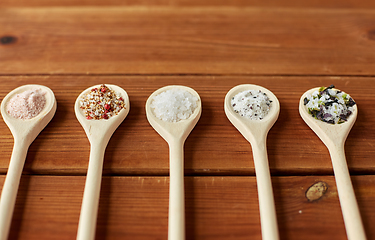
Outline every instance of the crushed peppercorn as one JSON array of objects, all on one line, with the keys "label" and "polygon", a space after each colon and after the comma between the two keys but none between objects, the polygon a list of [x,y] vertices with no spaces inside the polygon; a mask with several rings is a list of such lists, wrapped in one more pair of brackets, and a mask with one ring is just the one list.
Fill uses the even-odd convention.
[{"label": "crushed peppercorn", "polygon": [[106,85],[102,84],[98,90],[98,88],[94,88],[90,91],[84,95],[80,101],[80,107],[83,112],[87,120],[95,119],[93,120],[107,119],[118,114],[122,109],[125,109],[125,103],[123,99],[120,95],[120,93],[117,93],[106,86]]}]

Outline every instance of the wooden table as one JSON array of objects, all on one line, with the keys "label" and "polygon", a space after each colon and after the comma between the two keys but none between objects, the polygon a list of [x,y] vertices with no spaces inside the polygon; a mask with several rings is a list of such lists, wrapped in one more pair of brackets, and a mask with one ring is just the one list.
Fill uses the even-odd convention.
[{"label": "wooden table", "polygon": [[[56,115],[29,148],[15,208],[9,239],[75,239],[89,156],[89,142],[73,111],[74,102],[81,91],[93,85],[103,83],[119,85],[127,91],[131,104],[130,113],[114,134],[106,150],[97,227],[96,239],[167,239],[168,199],[168,145],[149,125],[145,115],[145,101],[152,92],[165,85],[178,84],[194,88],[201,96],[203,107],[201,119],[185,143],[186,239],[261,239],[257,191],[251,146],[226,118],[223,107],[225,94],[234,86],[245,83],[257,84],[270,89],[278,98],[281,105],[280,117],[268,135],[268,151],[280,236],[282,240],[303,239],[337,240],[346,239],[346,235],[328,150],[303,121],[297,112],[300,95],[312,87],[334,85],[347,92],[356,100],[359,110],[358,118],[347,140],[346,155],[365,229],[368,239],[375,239],[375,104],[375,7],[375,1],[336,0],[332,1],[285,1],[163,0],[128,1],[112,0],[83,0],[53,1],[1,0],[0,5],[0,101],[14,88],[29,83],[46,85],[54,91],[58,105]],[[4,182],[13,146],[13,137],[2,119],[0,123],[0,187]],[[305,196],[308,188],[318,182],[325,182],[329,188],[319,200],[311,201]]]}]

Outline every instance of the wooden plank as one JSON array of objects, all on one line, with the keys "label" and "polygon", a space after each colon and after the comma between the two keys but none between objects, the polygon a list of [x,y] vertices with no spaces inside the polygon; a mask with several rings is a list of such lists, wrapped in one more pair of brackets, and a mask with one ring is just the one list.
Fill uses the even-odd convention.
[{"label": "wooden plank", "polygon": [[[114,134],[106,150],[104,165],[104,175],[168,175],[168,145],[150,126],[145,115],[145,102],[151,93],[162,86],[175,84],[191,86],[201,95],[203,106],[202,117],[185,143],[185,170],[187,175],[254,175],[251,146],[231,124],[224,114],[223,105],[225,94],[236,85],[246,83],[261,85],[274,92],[281,104],[281,112],[278,120],[270,132],[268,138],[268,152],[271,171],[275,175],[333,174],[329,153],[324,145],[302,120],[298,112],[298,102],[301,95],[310,88],[334,84],[340,89],[347,92],[356,100],[359,110],[358,118],[348,138],[346,145],[346,152],[348,164],[352,173],[359,174],[373,174],[375,170],[373,159],[375,155],[375,107],[372,103],[375,90],[374,78],[344,77],[248,77],[234,76],[230,77],[196,76],[124,76],[10,76],[0,78],[0,101],[9,92],[18,86],[32,83],[46,85],[54,91],[57,101],[57,113],[46,129],[42,132],[30,147],[25,166],[24,173],[29,174],[86,174],[89,155],[89,143],[82,128],[76,119],[73,108],[77,96],[86,88],[101,83],[117,84],[127,91],[131,101],[130,113]],[[13,139],[9,130],[1,118],[0,123],[0,173],[6,173],[12,150]]]},{"label": "wooden plank", "polygon": [[186,8],[160,7],[153,8],[143,7],[110,7],[62,8],[6,8],[0,9],[0,64],[0,74],[85,74],[89,73],[128,74],[276,74],[297,75],[301,74],[316,75],[374,75],[375,56],[371,50],[374,46],[375,32],[373,24],[375,20],[375,10],[369,9],[350,10],[340,9],[312,9],[254,8],[250,7],[232,8]]},{"label": "wooden plank", "polygon": [[[256,183],[255,177],[185,177],[186,200],[186,225],[187,239],[203,239],[207,240],[234,239],[261,239]],[[96,239],[167,239],[168,190],[169,182],[168,177],[104,177],[101,192]],[[73,239],[76,233],[85,177],[77,176],[23,176],[17,201],[11,229],[10,239]],[[344,240],[346,236],[333,176],[304,176],[302,177],[272,177],[280,235],[280,239],[297,240],[301,239]],[[353,180],[359,205],[368,239],[375,239],[375,231],[372,226],[375,219],[375,176],[354,176]],[[323,181],[328,185],[328,189],[321,199],[310,203],[304,194],[310,186],[319,181]],[[4,177],[0,175],[0,187],[3,183]]]},{"label": "wooden plank", "polygon": [[160,6],[183,7],[195,7],[199,6],[210,7],[278,7],[301,8],[349,8],[353,9],[360,8],[375,8],[375,2],[368,0],[361,1],[351,0],[333,0],[329,1],[317,0],[309,0],[305,1],[289,0],[280,1],[266,0],[262,1],[258,0],[237,0],[233,1],[215,0],[207,0],[203,1],[195,0],[145,0],[141,1],[129,0],[124,1],[122,0],[109,0],[105,1],[95,0],[87,1],[89,0],[49,0],[51,1],[43,0],[35,0],[31,1],[23,0],[1,0],[0,6],[7,7],[49,7],[64,6],[64,7],[71,6],[119,6],[144,6],[151,7]]}]

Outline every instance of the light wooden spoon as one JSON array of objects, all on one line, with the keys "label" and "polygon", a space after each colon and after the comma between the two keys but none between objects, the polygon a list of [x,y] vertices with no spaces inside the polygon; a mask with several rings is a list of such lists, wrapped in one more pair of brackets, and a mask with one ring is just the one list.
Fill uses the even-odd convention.
[{"label": "light wooden spoon", "polygon": [[[172,85],[161,88],[151,94],[146,103],[146,112],[147,118],[152,127],[166,140],[169,146],[170,166],[170,178],[169,201],[168,235],[168,240],[181,240],[185,239],[185,221],[184,190],[184,159],[183,146],[186,139],[198,121],[201,115],[201,101],[197,92],[190,88],[183,86]],[[195,109],[193,113],[188,119],[175,122],[169,122],[158,119],[154,114],[151,105],[154,97],[163,92],[170,89],[173,89],[178,88],[189,92],[198,98],[197,108]]]},{"label": "light wooden spoon", "polygon": [[[224,103],[224,110],[229,120],[250,143],[252,147],[257,183],[258,194],[261,225],[262,237],[263,240],[275,240],[279,239],[277,221],[273,195],[272,186],[269,168],[266,143],[267,134],[278,118],[280,107],[277,97],[269,90],[260,86],[249,84],[243,84],[232,88],[226,95]],[[261,120],[253,120],[241,116],[232,109],[231,100],[236,94],[247,90],[259,90],[266,94],[272,102],[269,113]]]},{"label": "light wooden spoon", "polygon": [[353,240],[364,240],[366,238],[361,218],[347,165],[345,155],[344,147],[345,141],[357,117],[358,112],[357,105],[353,105],[353,111],[347,122],[340,124],[330,124],[314,118],[308,113],[308,109],[304,104],[305,97],[309,94],[311,95],[314,91],[319,91],[319,88],[313,88],[304,93],[300,99],[299,108],[299,112],[302,118],[306,123],[318,136],[327,147],[331,157],[338,193],[346,229],[348,239]]},{"label": "light wooden spoon", "polygon": [[[14,145],[12,154],[7,174],[2,191],[0,202],[0,240],[5,240],[8,236],[13,212],[19,185],[20,180],[28,149],[30,145],[39,134],[51,120],[55,114],[57,105],[53,91],[47,87],[40,85],[24,85],[13,90],[4,98],[1,104],[1,113],[4,120],[11,132],[14,138]],[[45,93],[46,104],[43,110],[34,118],[24,120],[15,118],[8,114],[6,108],[8,103],[15,95],[33,89],[40,89]]]},{"label": "light wooden spoon", "polygon": [[105,150],[108,143],[115,130],[123,121],[129,113],[130,105],[129,98],[126,92],[121,88],[115,85],[106,84],[106,86],[122,97],[125,103],[125,109],[120,110],[118,114],[113,116],[106,120],[102,119],[98,120],[87,120],[80,108],[80,101],[84,95],[94,88],[98,88],[102,85],[93,86],[83,91],[78,97],[74,107],[76,116],[85,131],[90,143],[90,156],[83,199],[82,203],[80,216],[77,237],[80,240],[89,240],[94,239],[96,226],[98,208],[103,164]]}]

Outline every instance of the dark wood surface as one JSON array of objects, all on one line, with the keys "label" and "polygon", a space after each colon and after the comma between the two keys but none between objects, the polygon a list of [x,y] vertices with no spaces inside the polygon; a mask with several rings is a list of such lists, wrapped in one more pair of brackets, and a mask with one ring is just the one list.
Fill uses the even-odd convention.
[{"label": "dark wood surface", "polygon": [[[27,84],[41,84],[49,87],[54,91],[57,101],[57,111],[54,118],[30,146],[24,168],[9,239],[75,239],[89,156],[89,142],[74,114],[73,105],[79,94],[90,86],[103,83],[115,84],[125,89],[130,97],[130,113],[113,135],[106,149],[96,239],[167,239],[168,191],[168,145],[150,126],[145,115],[145,103],[150,94],[160,87],[175,84],[192,87],[200,94],[203,106],[201,118],[185,143],[186,239],[261,239],[256,183],[251,146],[231,124],[224,114],[224,96],[231,88],[239,84],[247,83],[260,85],[269,89],[278,97],[281,107],[279,119],[268,134],[267,147],[281,240],[314,239],[343,240],[346,236],[328,150],[303,121],[298,112],[298,102],[302,94],[310,88],[332,84],[351,95],[358,104],[359,115],[345,145],[347,160],[368,239],[374,239],[375,203],[375,96],[375,2],[371,1],[248,1],[122,1],[48,1],[2,0],[0,4],[0,101],[15,87]],[[0,189],[6,176],[13,145],[13,137],[1,117],[0,122]],[[319,200],[311,202],[305,197],[308,187],[319,181],[328,183],[328,190]]]}]

